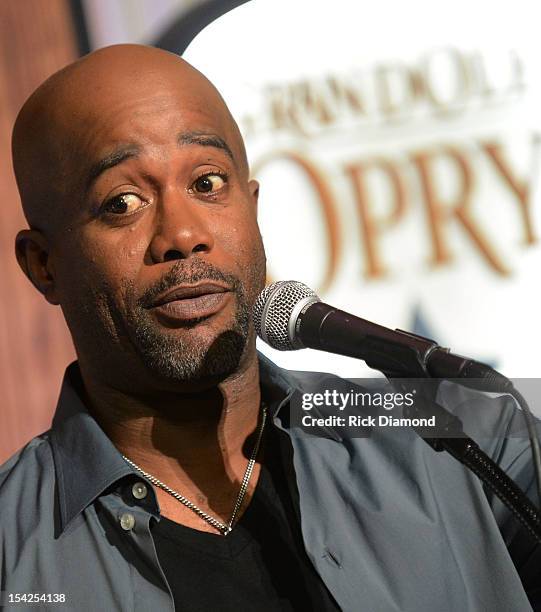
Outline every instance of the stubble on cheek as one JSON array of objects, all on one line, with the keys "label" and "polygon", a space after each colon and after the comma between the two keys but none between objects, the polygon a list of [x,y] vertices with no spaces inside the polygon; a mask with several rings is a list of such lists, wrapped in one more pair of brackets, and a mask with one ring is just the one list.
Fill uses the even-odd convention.
[{"label": "stubble on cheek", "polygon": [[80,254],[86,268],[81,276],[83,285],[79,307],[81,314],[89,323],[87,332],[93,335],[103,349],[125,345],[129,338],[126,329],[127,310],[131,307],[129,301],[135,295],[134,282],[130,280],[138,264],[135,260],[142,248],[136,244],[127,245],[125,240],[118,244],[103,243],[100,236],[94,234],[82,237],[80,241]]},{"label": "stubble on cheek", "polygon": [[93,348],[95,353],[103,355],[103,351],[111,350],[112,347],[119,347],[126,336],[123,330],[123,318],[120,314],[121,310],[110,287],[106,285],[87,287],[81,293],[75,305],[70,308],[70,317],[78,330],[82,330],[87,345]]},{"label": "stubble on cheek", "polygon": [[[121,314],[123,309],[126,288],[125,283],[120,280],[122,272],[106,264],[110,261],[110,257],[96,246],[98,239],[90,240],[85,236],[69,234],[70,241],[64,244],[68,254],[63,259],[60,275],[62,282],[61,290],[64,297],[61,303],[65,318],[74,340],[78,353],[82,351],[92,359],[107,358],[107,352],[113,347],[119,347],[123,342],[124,333]],[[73,257],[73,253],[77,253],[77,257]]]}]

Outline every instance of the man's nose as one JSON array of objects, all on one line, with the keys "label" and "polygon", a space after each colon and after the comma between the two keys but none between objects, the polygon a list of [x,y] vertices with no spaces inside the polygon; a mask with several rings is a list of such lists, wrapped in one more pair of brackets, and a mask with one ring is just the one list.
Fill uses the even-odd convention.
[{"label": "man's nose", "polygon": [[150,245],[150,253],[154,262],[161,263],[166,261],[187,258],[196,253],[209,253],[212,249],[215,242],[205,220],[204,209],[201,203],[192,201],[188,198],[176,197],[162,202],[156,230]]}]

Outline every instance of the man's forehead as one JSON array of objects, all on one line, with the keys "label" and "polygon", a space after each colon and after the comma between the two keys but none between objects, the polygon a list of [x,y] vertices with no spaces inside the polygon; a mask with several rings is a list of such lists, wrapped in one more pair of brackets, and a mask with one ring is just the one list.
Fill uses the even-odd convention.
[{"label": "man's forehead", "polygon": [[51,119],[58,125],[71,125],[84,123],[94,126],[101,123],[107,123],[110,129],[127,118],[134,122],[144,122],[151,116],[167,118],[176,112],[204,112],[210,117],[222,121],[227,119],[229,112],[217,90],[200,74],[176,64],[172,67],[167,64],[154,68],[146,64],[133,73],[117,67],[116,72],[111,69],[94,70],[86,77],[86,71],[73,69],[75,74],[63,78],[60,74],[52,79],[51,83],[35,92],[35,100],[30,99],[33,114]]},{"label": "man's forehead", "polygon": [[90,108],[86,115],[74,120],[69,127],[73,137],[80,137],[83,145],[89,152],[99,151],[123,142],[136,144],[142,147],[162,144],[166,145],[176,143],[182,133],[218,134],[223,140],[231,139],[231,121],[223,111],[209,107],[201,108],[201,100],[195,103],[173,96],[171,102],[166,106],[154,103],[153,99],[146,97],[139,99],[134,92],[128,104],[111,104],[101,107]]},{"label": "man's forehead", "polygon": [[[118,149],[117,143],[138,146],[142,150],[161,145],[169,146],[176,145],[205,144],[192,137],[199,135],[214,136],[218,146],[232,156],[233,151],[242,158],[243,145],[237,142],[239,138],[238,129],[225,104],[215,89],[201,76],[194,87],[191,72],[186,82],[174,72],[164,75],[151,73],[149,77],[133,84],[129,77],[121,78],[109,86],[106,92],[94,94],[80,101],[73,99],[71,119],[67,126],[69,140],[80,144],[82,153],[94,160]],[[64,114],[57,119],[63,121]]]}]

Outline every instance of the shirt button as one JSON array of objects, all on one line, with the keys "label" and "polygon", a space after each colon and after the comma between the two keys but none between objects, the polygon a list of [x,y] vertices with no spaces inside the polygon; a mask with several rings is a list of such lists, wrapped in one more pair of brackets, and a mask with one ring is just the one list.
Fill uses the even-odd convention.
[{"label": "shirt button", "polygon": [[146,497],[148,490],[147,491],[147,486],[142,482],[138,482],[133,485],[132,490],[133,497],[140,500]]},{"label": "shirt button", "polygon": [[135,525],[135,519],[133,515],[129,513],[125,513],[121,515],[120,520],[120,524],[122,528],[123,529],[127,531],[132,530]]}]

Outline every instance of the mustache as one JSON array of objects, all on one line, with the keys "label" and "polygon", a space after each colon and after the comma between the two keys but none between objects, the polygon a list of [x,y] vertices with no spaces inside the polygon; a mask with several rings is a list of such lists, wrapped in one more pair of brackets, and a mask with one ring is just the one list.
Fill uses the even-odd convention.
[{"label": "mustache", "polygon": [[141,296],[138,301],[140,305],[144,308],[150,307],[156,298],[161,294],[181,284],[195,284],[202,281],[215,281],[226,285],[234,292],[241,296],[245,295],[240,279],[232,274],[223,272],[215,266],[198,258],[195,258],[190,261],[180,260],[158,281],[149,287]]}]

